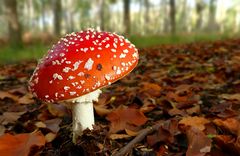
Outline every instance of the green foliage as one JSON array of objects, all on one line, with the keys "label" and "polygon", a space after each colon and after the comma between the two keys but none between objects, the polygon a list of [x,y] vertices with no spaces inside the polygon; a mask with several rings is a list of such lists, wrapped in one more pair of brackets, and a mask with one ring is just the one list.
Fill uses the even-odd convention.
[{"label": "green foliage", "polygon": [[184,34],[175,35],[173,36],[169,35],[153,36],[133,36],[129,37],[129,40],[135,44],[136,46],[141,48],[144,47],[154,46],[162,44],[174,44],[185,43],[189,43],[205,41],[212,41],[224,39],[231,37],[233,37],[229,34]]},{"label": "green foliage", "polygon": [[5,47],[0,49],[0,64],[7,63],[11,63],[20,61],[25,60],[34,59],[38,59],[42,57],[47,51],[48,47],[41,44],[36,44],[35,45],[27,46],[23,46],[25,47],[21,48]]},{"label": "green foliage", "polygon": [[[131,42],[135,44],[137,48],[141,48],[155,46],[163,44],[172,44],[187,43],[203,41],[211,41],[223,39],[227,38],[230,36],[227,34],[220,35],[218,34],[195,34],[193,35],[179,35],[171,36],[167,35],[157,36],[130,36],[129,39]],[[5,47],[0,49],[0,64],[7,63],[17,62],[19,61],[31,59],[39,59],[46,53],[48,49],[51,45],[47,46],[42,44],[34,44],[36,45],[24,46],[23,48],[19,49],[9,47]]]}]

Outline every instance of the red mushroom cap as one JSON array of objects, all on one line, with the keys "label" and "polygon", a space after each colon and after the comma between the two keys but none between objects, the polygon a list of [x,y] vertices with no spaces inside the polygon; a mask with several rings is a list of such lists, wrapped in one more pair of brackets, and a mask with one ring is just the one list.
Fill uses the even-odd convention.
[{"label": "red mushroom cap", "polygon": [[37,97],[42,100],[49,102],[72,99],[88,93],[110,84],[120,79],[132,71],[137,64],[138,60],[138,52],[134,45],[132,44],[122,36],[120,36],[114,33],[100,31],[96,31],[92,29],[87,29],[89,30],[68,34],[49,50],[46,56],[40,61],[31,78],[29,84],[30,91]]}]

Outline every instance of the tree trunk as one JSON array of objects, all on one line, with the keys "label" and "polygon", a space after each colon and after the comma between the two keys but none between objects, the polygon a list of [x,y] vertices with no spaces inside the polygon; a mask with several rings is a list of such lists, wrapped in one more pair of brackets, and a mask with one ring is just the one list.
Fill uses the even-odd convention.
[{"label": "tree trunk", "polygon": [[176,17],[175,19],[176,11],[175,4],[175,0],[171,0],[169,1],[170,9],[170,19],[171,33],[173,36],[176,32]]},{"label": "tree trunk", "polygon": [[21,27],[20,23],[18,19],[17,6],[17,1],[15,0],[5,0],[6,12],[6,17],[8,22],[9,38],[10,43],[12,46],[16,46],[18,47],[22,45],[21,31]]},{"label": "tree trunk", "polygon": [[105,16],[106,4],[106,0],[100,0],[100,28],[103,32],[105,29]]},{"label": "tree trunk", "polygon": [[203,16],[204,4],[203,0],[197,0],[196,5],[197,20],[196,23],[196,30],[201,30],[202,26]]},{"label": "tree trunk", "polygon": [[54,33],[56,36],[60,36],[61,32],[61,27],[62,11],[62,7],[61,0],[54,0],[53,3],[54,20]]},{"label": "tree trunk", "polygon": [[182,0],[181,3],[181,11],[179,19],[180,19],[178,27],[179,28],[181,32],[186,32],[187,30],[187,12],[185,12],[190,10],[187,10],[187,0]]},{"label": "tree trunk", "polygon": [[169,30],[169,20],[168,16],[166,16],[164,15],[169,13],[168,6],[168,2],[164,0],[165,1],[161,1],[160,4],[160,15],[163,15],[161,16],[162,20],[162,27],[161,29],[163,33],[169,32],[170,28]]},{"label": "tree trunk", "polygon": [[217,30],[217,25],[215,15],[216,17],[216,6],[217,0],[210,0],[209,9],[209,15],[208,22],[208,26],[207,30],[209,31],[213,31]]},{"label": "tree trunk", "polygon": [[131,1],[129,0],[124,0],[124,25],[125,31],[124,29],[125,34],[129,35],[131,30],[131,29],[130,26],[131,28],[130,13],[130,5]]},{"label": "tree trunk", "polygon": [[46,12],[45,7],[45,1],[43,0],[41,2],[41,8],[42,22],[42,28],[45,33],[47,30],[46,19],[45,10]]},{"label": "tree trunk", "polygon": [[149,24],[150,20],[149,16],[149,12],[150,8],[149,10],[150,7],[149,0],[144,0],[145,11],[144,20],[145,30],[143,30],[147,33],[149,33]]}]

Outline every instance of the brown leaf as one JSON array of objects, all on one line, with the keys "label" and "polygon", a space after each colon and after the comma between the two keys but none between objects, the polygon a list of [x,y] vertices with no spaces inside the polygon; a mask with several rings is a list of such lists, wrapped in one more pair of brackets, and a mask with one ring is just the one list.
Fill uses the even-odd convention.
[{"label": "brown leaf", "polygon": [[173,143],[175,139],[174,140],[174,136],[180,133],[179,129],[178,128],[178,121],[173,119],[172,120],[168,120],[163,122],[163,124],[159,127],[158,131],[157,131],[151,135],[148,135],[147,138],[147,143],[151,146],[152,146],[159,142],[163,142],[162,141],[166,143],[166,142],[169,143]]},{"label": "brown leaf", "polygon": [[186,112],[183,110],[181,110],[177,108],[173,108],[168,110],[168,114],[171,116],[178,116],[176,115],[186,116]]},{"label": "brown leaf", "polygon": [[21,116],[22,115],[27,112],[24,111],[22,112],[4,112],[0,117],[0,123],[3,125],[7,125],[9,123],[15,123]]},{"label": "brown leaf", "polygon": [[97,114],[102,117],[108,115],[110,113],[111,113],[112,110],[111,109],[107,109],[107,108],[101,105],[94,105],[94,108]]},{"label": "brown leaf", "polygon": [[164,130],[162,127],[160,127],[157,132],[151,135],[147,136],[147,143],[151,146],[155,145],[157,143],[162,141],[165,142],[169,142],[169,140],[167,140],[171,137],[171,133],[170,135],[169,131]]},{"label": "brown leaf", "polygon": [[148,94],[152,96],[157,97],[161,95],[161,91],[162,89],[158,84],[146,82],[143,82],[142,84],[143,86],[140,91],[143,92],[143,91],[148,93]]},{"label": "brown leaf", "polygon": [[33,98],[32,94],[29,94],[29,93],[25,95],[18,99],[18,103],[21,104],[30,104],[34,103],[34,100],[31,98]]},{"label": "brown leaf", "polygon": [[102,117],[107,115],[107,114],[111,113],[112,109],[110,109],[108,108],[108,104],[113,102],[116,98],[115,96],[114,96],[109,99],[107,98],[109,97],[104,94],[100,96],[98,102],[94,104],[94,108],[97,114]]},{"label": "brown leaf", "polygon": [[208,123],[209,123],[211,122],[207,119],[203,117],[199,117],[196,116],[192,117],[184,117],[181,121],[180,119],[179,124],[184,124],[182,125],[194,127],[200,130],[201,131],[202,131],[206,128],[205,127],[204,125]]},{"label": "brown leaf", "polygon": [[26,87],[22,86],[20,86],[20,87],[9,90],[9,93],[16,94],[20,94],[23,95],[28,93],[26,92],[28,92]]},{"label": "brown leaf", "polygon": [[231,100],[236,100],[240,101],[240,93],[235,93],[237,94],[223,94],[219,95],[219,97],[224,99]]},{"label": "brown leaf", "polygon": [[49,132],[51,133],[47,133],[45,136],[45,139],[47,143],[51,142],[56,138],[57,134],[55,133]]},{"label": "brown leaf", "polygon": [[2,99],[2,100],[6,98],[12,99],[14,101],[18,101],[18,97],[8,92],[4,91],[0,91],[0,99]]},{"label": "brown leaf", "polygon": [[46,128],[46,124],[44,122],[40,121],[39,121],[35,123],[35,127],[36,126],[39,128]]},{"label": "brown leaf", "polygon": [[144,98],[143,103],[143,104],[140,109],[141,112],[146,113],[151,111],[156,107],[156,103],[155,99],[151,98]]},{"label": "brown leaf", "polygon": [[54,116],[58,117],[62,117],[68,114],[68,110],[67,109],[64,105],[58,104],[56,104],[48,103],[47,107],[48,105],[48,111]]},{"label": "brown leaf", "polygon": [[125,129],[126,134],[128,134],[130,136],[137,136],[138,134],[138,132],[127,129]]},{"label": "brown leaf", "polygon": [[234,118],[229,118],[225,120],[219,119],[217,119],[213,120],[213,123],[220,127],[221,127],[227,130],[233,134],[238,135],[240,135],[240,124],[239,120],[238,120]]},{"label": "brown leaf", "polygon": [[46,124],[46,128],[47,128],[53,132],[56,133],[58,132],[60,128],[59,125],[62,121],[62,120],[58,118],[54,118],[56,119],[46,120],[44,123]]},{"label": "brown leaf", "polygon": [[166,96],[168,100],[170,100],[176,102],[177,102],[177,103],[176,107],[179,108],[185,108],[190,106],[199,101],[199,95],[195,95],[195,94],[191,92],[185,95],[186,94],[180,95],[182,94],[178,94],[175,92],[168,92]]},{"label": "brown leaf", "polygon": [[39,146],[37,147],[44,146],[45,144],[45,139],[41,132],[35,132],[33,133],[26,133],[14,135],[8,134],[4,134],[4,135],[0,137],[0,150],[1,156],[28,156],[28,155],[30,151],[33,146]]},{"label": "brown leaf", "polygon": [[216,145],[221,149],[227,153],[227,154],[232,156],[232,155],[236,156],[234,155],[240,155],[240,147],[238,141],[239,143],[239,140],[234,138],[232,135],[218,135],[213,138],[213,139]]},{"label": "brown leaf", "polygon": [[1,125],[0,126],[0,135],[1,137],[4,133],[6,129],[5,126]]},{"label": "brown leaf", "polygon": [[186,156],[203,156],[207,153],[211,151],[211,139],[206,136],[200,129],[195,127],[192,127],[187,130],[188,146],[187,153],[186,151]]},{"label": "brown leaf", "polygon": [[186,109],[186,112],[190,115],[195,114],[199,114],[200,112],[200,105],[194,105],[194,106],[188,109]]},{"label": "brown leaf", "polygon": [[111,123],[110,130],[111,133],[115,133],[121,130],[127,129],[132,130],[133,130],[132,126],[137,127],[142,125],[145,124],[148,119],[147,118],[144,114],[137,109],[133,108],[119,108],[107,115],[107,121],[108,119]]},{"label": "brown leaf", "polygon": [[36,126],[39,128],[46,128],[50,130],[55,133],[57,133],[60,129],[60,127],[59,126],[62,121],[61,119],[57,118],[53,119],[52,119],[44,121],[45,122],[40,121],[36,122],[35,125]]}]

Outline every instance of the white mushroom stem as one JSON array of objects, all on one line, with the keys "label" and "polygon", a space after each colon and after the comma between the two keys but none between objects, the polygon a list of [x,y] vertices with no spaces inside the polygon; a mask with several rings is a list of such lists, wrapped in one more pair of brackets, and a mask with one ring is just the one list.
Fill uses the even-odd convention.
[{"label": "white mushroom stem", "polygon": [[95,91],[82,96],[75,99],[70,100],[74,102],[74,103],[72,107],[72,111],[73,129],[73,143],[76,143],[78,137],[82,135],[83,130],[88,129],[86,128],[92,129],[94,124],[94,114],[93,105],[93,101],[98,101],[98,98],[101,93],[101,89],[100,91],[99,89]]}]

